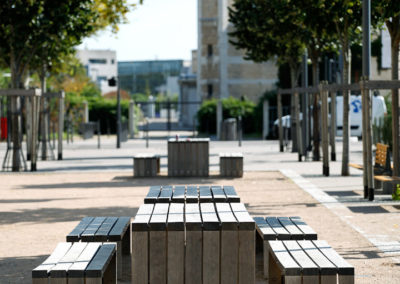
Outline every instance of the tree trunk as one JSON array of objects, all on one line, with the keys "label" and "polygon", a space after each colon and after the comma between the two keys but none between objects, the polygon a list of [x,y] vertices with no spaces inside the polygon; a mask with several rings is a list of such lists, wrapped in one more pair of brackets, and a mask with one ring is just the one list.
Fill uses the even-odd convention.
[{"label": "tree trunk", "polygon": [[[349,106],[350,100],[349,91],[343,91],[343,122],[342,126],[343,131],[342,132],[343,141],[342,164],[342,170],[341,172],[342,176],[349,176],[349,138],[350,134],[349,113]],[[351,51],[349,45],[347,37],[343,42],[343,65],[342,84],[350,84],[350,77],[351,55]]]},{"label": "tree trunk", "polygon": [[[21,152],[20,129],[21,129],[19,115],[18,115],[20,104],[20,98],[16,96],[11,96],[11,130],[12,152],[12,171],[16,172],[20,171],[21,167],[21,158],[20,160],[21,155],[20,150]],[[12,82],[12,88],[17,89],[21,87],[21,74],[18,73],[18,67],[12,52],[11,54],[11,58],[10,62]]]},{"label": "tree trunk", "polygon": [[[320,118],[319,111],[320,113],[319,104],[319,93],[315,93],[313,96],[313,113],[312,111],[313,117],[313,161],[319,161],[320,159],[320,123],[319,116]],[[312,63],[313,79],[313,86],[318,86],[319,84],[319,74],[318,57],[316,57],[312,56],[311,59]]]},{"label": "tree trunk", "polygon": [[[397,89],[393,89],[392,92],[392,135],[393,143],[392,141],[393,150],[392,148],[393,156],[393,176],[400,176],[399,163],[400,163],[399,158],[400,158],[399,153],[399,93]],[[398,80],[399,78],[399,39],[395,36],[391,34],[391,49],[392,71],[392,80]]]},{"label": "tree trunk", "polygon": [[47,160],[47,154],[48,150],[47,147],[48,127],[47,122],[48,124],[47,109],[47,99],[43,96],[46,92],[46,83],[45,68],[43,68],[40,77],[41,84],[42,96],[40,99],[40,121],[41,135],[42,155],[42,160]]}]

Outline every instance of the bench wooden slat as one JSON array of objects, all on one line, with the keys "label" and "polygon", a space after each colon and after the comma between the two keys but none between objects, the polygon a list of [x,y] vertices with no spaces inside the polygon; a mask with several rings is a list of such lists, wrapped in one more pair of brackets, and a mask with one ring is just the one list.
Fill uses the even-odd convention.
[{"label": "bench wooden slat", "polygon": [[108,240],[111,241],[120,241],[123,239],[122,238],[129,227],[131,218],[129,217],[119,217],[114,225],[108,235]]},{"label": "bench wooden slat", "polygon": [[304,235],[302,231],[293,223],[289,217],[278,217],[278,220],[290,234],[292,240],[299,240],[304,239]]},{"label": "bench wooden slat", "polygon": [[[219,254],[220,248],[220,223],[213,203],[200,203],[200,210],[203,223],[203,283],[219,283],[219,274],[220,258]],[[207,187],[209,194],[211,194],[209,187]]]},{"label": "bench wooden slat", "polygon": [[361,170],[363,169],[363,166],[361,164],[349,163],[348,165],[351,167]]},{"label": "bench wooden slat", "polygon": [[199,202],[202,203],[212,202],[212,196],[211,191],[209,186],[199,186]]},{"label": "bench wooden slat", "polygon": [[144,200],[144,203],[147,204],[152,203],[156,203],[159,195],[160,195],[161,191],[161,186],[151,186],[148,193],[147,194]]},{"label": "bench wooden slat", "polygon": [[84,241],[94,241],[94,238],[96,233],[106,219],[106,217],[95,217],[90,224],[89,224],[81,235],[81,240]]},{"label": "bench wooden slat", "polygon": [[76,227],[67,235],[66,240],[68,242],[76,242],[80,240],[80,237],[81,235],[94,218],[95,217],[84,217]]},{"label": "bench wooden slat", "polygon": [[107,217],[103,223],[101,225],[97,231],[94,236],[94,241],[105,242],[108,240],[108,236],[115,223],[116,223],[118,218],[116,217]]},{"label": "bench wooden slat", "polygon": [[255,230],[255,222],[246,209],[243,203],[230,203],[230,204],[232,211],[238,222],[238,229],[241,230]]},{"label": "bench wooden slat", "polygon": [[266,220],[269,225],[275,232],[276,233],[279,240],[290,240],[291,238],[290,234],[282,225],[278,220],[276,217],[267,217]]},{"label": "bench wooden slat", "polygon": [[153,210],[149,224],[150,230],[157,231],[161,231],[159,230],[165,231],[166,229],[166,224],[169,205],[170,204],[162,203],[156,203]]},{"label": "bench wooden slat", "polygon": [[326,241],[320,240],[314,240],[313,243],[338,269],[338,273],[341,275],[354,275],[354,267],[351,265],[332,248]]},{"label": "bench wooden slat", "polygon": [[66,243],[59,243],[55,249],[49,257],[40,265],[34,269],[32,271],[32,278],[47,278],[48,274],[52,267],[54,267],[58,262],[69,250],[72,245],[73,244],[68,242]]},{"label": "bench wooden slat", "polygon": [[275,240],[277,239],[277,235],[276,233],[270,226],[263,217],[255,217],[253,218],[256,224],[256,228],[258,233],[263,240]]},{"label": "bench wooden slat", "polygon": [[297,216],[292,216],[294,217],[290,217],[290,220],[302,231],[304,235],[304,239],[309,240],[317,240],[317,233],[309,226],[299,217]]},{"label": "bench wooden slat", "polygon": [[103,277],[105,270],[105,269],[112,260],[113,257],[115,257],[116,248],[116,244],[110,243],[104,243],[98,250],[94,257],[89,264],[86,269],[85,273],[86,277],[93,278],[98,278]]},{"label": "bench wooden slat", "polygon": [[230,203],[215,203],[217,213],[221,223],[221,229],[226,230],[237,230],[238,223],[233,213],[229,204]]},{"label": "bench wooden slat", "polygon": [[198,191],[197,186],[187,186],[186,195],[186,202],[189,203],[197,203],[199,199],[198,195]]},{"label": "bench wooden slat", "polygon": [[211,189],[213,197],[213,201],[216,202],[226,202],[226,196],[221,186],[211,186]]},{"label": "bench wooden slat", "polygon": [[85,271],[91,260],[98,250],[101,245],[101,243],[91,242],[93,243],[88,243],[84,250],[83,251],[76,260],[76,262],[70,267],[68,272],[68,276],[74,278],[81,278],[83,279],[85,275]]},{"label": "bench wooden slat", "polygon": [[173,192],[172,187],[173,186],[162,186],[162,189],[157,201],[157,202],[162,203],[169,203],[171,200]]},{"label": "bench wooden slat", "polygon": [[173,202],[184,203],[185,201],[185,195],[186,187],[184,186],[175,186],[173,193],[172,200]]},{"label": "bench wooden slat", "polygon": [[310,240],[301,240],[297,242],[304,251],[316,264],[319,268],[321,276],[322,275],[334,275],[336,276],[337,269],[335,265],[328,260]]},{"label": "bench wooden slat", "polygon": [[199,204],[197,203],[189,203],[191,204],[186,204],[185,209],[185,222],[186,230],[188,231],[197,230],[201,230],[202,228],[202,222],[200,212]]},{"label": "bench wooden slat", "polygon": [[297,242],[292,240],[288,240],[290,241],[283,241],[283,243],[287,250],[299,265],[302,269],[302,274],[304,278],[305,275],[310,276],[317,276],[316,281],[317,282],[318,282],[319,270],[319,268],[310,258],[301,248]]},{"label": "bench wooden slat", "polygon": [[232,202],[230,203],[236,202],[240,202],[240,198],[237,194],[233,186],[223,186],[223,190],[226,196],[227,200],[227,202]]},{"label": "bench wooden slat", "polygon": [[289,253],[284,245],[282,241],[268,241],[267,243],[271,252],[273,252],[272,256],[277,260],[277,264],[279,265],[280,269],[284,271],[285,275],[291,275],[295,276],[296,275],[300,275],[301,271],[301,268]]},{"label": "bench wooden slat", "polygon": [[49,272],[51,278],[67,278],[67,272],[82,252],[86,247],[88,243],[75,242],[70,248],[68,251]]},{"label": "bench wooden slat", "polygon": [[169,208],[167,224],[168,233],[167,238],[167,249],[168,253],[167,258],[167,283],[184,283],[184,267],[185,245],[184,218],[184,203],[171,203]]}]

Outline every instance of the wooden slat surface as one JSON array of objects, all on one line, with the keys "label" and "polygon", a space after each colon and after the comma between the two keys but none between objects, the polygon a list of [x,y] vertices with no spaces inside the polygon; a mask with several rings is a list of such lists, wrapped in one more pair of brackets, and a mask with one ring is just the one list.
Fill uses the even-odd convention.
[{"label": "wooden slat surface", "polygon": [[221,223],[221,229],[224,230],[237,230],[238,223],[233,213],[229,204],[230,203],[215,203],[216,209],[219,219]]},{"label": "wooden slat surface", "polygon": [[302,268],[302,275],[314,275],[318,276],[319,274],[319,268],[309,257],[301,248],[297,242],[298,241],[292,240],[288,240],[290,241],[283,241],[283,243],[287,250],[296,261]]},{"label": "wooden slat surface", "polygon": [[303,232],[305,241],[306,240],[317,240],[317,233],[300,218],[301,217],[293,216],[295,217],[290,217],[290,220]]},{"label": "wooden slat surface", "polygon": [[183,231],[184,229],[184,204],[182,203],[171,203],[169,209],[167,223],[168,231]]},{"label": "wooden slat surface", "polygon": [[233,186],[223,186],[223,189],[227,199],[227,202],[240,202],[240,198],[237,194]]},{"label": "wooden slat surface", "polygon": [[187,203],[185,207],[185,223],[186,229],[187,231],[200,230],[202,229],[202,222],[199,205],[198,203]]},{"label": "wooden slat surface", "polygon": [[169,203],[171,201],[173,190],[172,191],[172,186],[162,186],[162,189],[157,201],[157,202],[162,203]]},{"label": "wooden slat surface", "polygon": [[130,222],[131,218],[129,217],[119,217],[109,233],[108,238],[109,241],[120,241],[123,239],[124,235],[129,227]]},{"label": "wooden slat surface", "polygon": [[226,201],[226,197],[224,192],[221,186],[211,186],[211,189],[213,197],[213,201],[216,202],[224,202]]},{"label": "wooden slat surface", "polygon": [[148,193],[145,198],[144,201],[144,203],[156,203],[157,199],[161,192],[161,186],[151,186]]},{"label": "wooden slat surface", "polygon": [[138,211],[132,223],[132,231],[147,231],[149,228],[149,222],[154,208],[154,204],[144,204],[140,206]]},{"label": "wooden slat surface", "polygon": [[220,223],[213,203],[200,203],[200,208],[201,216],[203,224],[203,229],[206,230],[219,230],[220,226]]},{"label": "wooden slat surface", "polygon": [[274,230],[277,235],[277,238],[280,240],[290,240],[291,237],[289,232],[286,230],[278,220],[276,217],[267,217],[266,220],[270,227]]},{"label": "wooden slat surface", "polygon": [[292,240],[299,240],[304,239],[304,235],[302,231],[300,231],[298,227],[293,223],[289,217],[278,217],[278,219],[279,221],[290,234]]},{"label": "wooden slat surface", "polygon": [[96,232],[94,237],[94,241],[105,242],[108,240],[108,236],[115,223],[117,222],[118,218],[116,217],[107,217]]},{"label": "wooden slat surface", "polygon": [[269,245],[269,249],[273,252],[273,256],[277,261],[277,263],[280,267],[285,273],[285,275],[300,275],[301,272],[301,268],[288,252],[282,241],[270,241],[266,243]]},{"label": "wooden slat surface", "polygon": [[151,218],[149,222],[149,226],[150,230],[157,231],[162,231],[166,230],[166,224],[169,205],[170,204],[164,203],[157,203],[154,205],[154,209]]},{"label": "wooden slat surface", "polygon": [[201,203],[212,202],[212,196],[211,191],[209,186],[199,186],[199,202]]},{"label": "wooden slat surface", "polygon": [[185,195],[186,187],[184,186],[175,186],[173,193],[172,200],[173,202],[184,203],[185,201]]},{"label": "wooden slat surface", "polygon": [[59,243],[50,256],[40,265],[34,269],[33,269],[32,273],[32,277],[35,278],[47,278],[48,274],[52,267],[56,265],[61,258],[67,253],[72,245],[72,243],[68,242],[66,243]]},{"label": "wooden slat surface", "polygon": [[78,278],[83,278],[85,273],[85,271],[91,260],[94,256],[100,247],[102,243],[92,242],[87,244],[85,248],[76,260],[76,262],[69,268],[68,275],[69,277]]},{"label": "wooden slat surface", "polygon": [[49,272],[51,278],[66,278],[67,276],[67,272],[86,247],[88,243],[76,242],[70,247],[68,251]]},{"label": "wooden slat surface", "polygon": [[96,233],[106,219],[106,217],[95,217],[90,224],[89,224],[81,235],[81,240],[84,241],[94,241],[94,237]]},{"label": "wooden slat surface", "polygon": [[330,246],[329,246],[327,242],[322,240],[314,240],[313,243],[338,269],[338,273],[342,275],[354,275],[354,267],[351,265],[342,257]]},{"label": "wooden slat surface", "polygon": [[83,232],[91,222],[94,218],[95,217],[84,217],[76,227],[68,234],[66,238],[67,242],[75,242],[80,240],[80,237]]},{"label": "wooden slat surface", "polygon": [[317,264],[320,270],[321,275],[335,275],[337,271],[337,269],[335,265],[328,260],[310,240],[302,240],[297,242],[299,245],[305,253]]},{"label": "wooden slat surface", "polygon": [[255,222],[251,216],[249,214],[243,203],[230,203],[230,204],[232,211],[238,222],[238,229],[241,230],[255,230]]},{"label": "wooden slat surface", "polygon": [[186,195],[186,202],[189,203],[197,203],[199,201],[198,192],[197,186],[187,186]]},{"label": "wooden slat surface", "polygon": [[258,233],[264,241],[265,240],[275,240],[277,239],[277,235],[275,232],[266,221],[265,218],[261,217],[255,217],[253,218],[256,224],[256,228]]},{"label": "wooden slat surface", "polygon": [[88,277],[102,277],[104,273],[105,269],[113,256],[115,253],[116,249],[116,245],[112,243],[106,243],[101,246],[94,257],[91,261],[87,267],[85,273],[87,278]]}]

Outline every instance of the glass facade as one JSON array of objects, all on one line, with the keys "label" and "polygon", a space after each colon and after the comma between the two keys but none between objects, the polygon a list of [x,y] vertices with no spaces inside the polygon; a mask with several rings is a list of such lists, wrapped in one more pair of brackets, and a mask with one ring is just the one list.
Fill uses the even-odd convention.
[{"label": "glass facade", "polygon": [[125,90],[132,94],[137,93],[145,93],[149,90],[152,94],[156,94],[156,88],[166,83],[167,77],[172,76],[178,76],[181,74],[183,67],[183,60],[156,60],[154,61],[140,61],[118,62],[118,75],[120,79],[121,89]]}]

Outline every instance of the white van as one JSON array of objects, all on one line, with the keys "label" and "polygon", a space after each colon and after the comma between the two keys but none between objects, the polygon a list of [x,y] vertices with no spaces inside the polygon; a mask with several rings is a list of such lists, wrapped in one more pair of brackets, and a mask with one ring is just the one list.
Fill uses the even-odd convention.
[{"label": "white van", "polygon": [[[350,114],[349,121],[351,132],[351,136],[362,137],[362,103],[361,96],[351,95],[350,100],[349,112]],[[374,124],[382,125],[384,116],[387,112],[386,105],[383,96],[377,95],[379,96],[372,96],[372,120]],[[343,96],[336,96],[336,114],[337,136],[342,136],[343,130]],[[282,117],[283,127],[290,128],[290,115],[285,115],[287,116]],[[274,121],[274,133],[278,134],[277,133],[278,123],[278,119]],[[300,113],[300,120],[302,120],[302,113]]]}]

